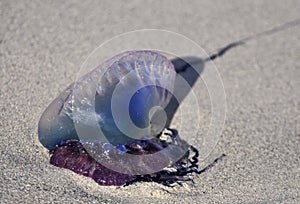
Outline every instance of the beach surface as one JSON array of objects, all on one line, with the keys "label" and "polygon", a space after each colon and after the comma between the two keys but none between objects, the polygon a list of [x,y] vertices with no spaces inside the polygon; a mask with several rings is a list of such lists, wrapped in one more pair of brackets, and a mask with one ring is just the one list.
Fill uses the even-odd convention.
[{"label": "beach surface", "polygon": [[[0,203],[153,203],[300,203],[300,56],[300,4],[298,0],[290,1],[270,0],[240,1],[236,0],[224,1],[179,1],[175,0],[163,1],[56,1],[1,1],[0,2],[0,97],[1,110],[0,115]],[[226,155],[201,175],[192,175],[193,182],[184,182],[180,185],[169,187],[150,182],[142,182],[124,187],[105,187],[97,185],[92,179],[77,175],[73,172],[50,165],[48,151],[39,143],[37,131],[39,118],[47,106],[62,91],[75,80],[81,65],[91,52],[103,42],[125,32],[146,28],[163,29],[184,35],[198,44],[209,54],[234,42],[245,39],[246,43],[231,49],[213,61],[218,70],[223,83],[226,96],[226,120],[217,145],[206,159],[199,164],[202,169],[222,155]],[[210,118],[208,101],[200,105],[201,122],[200,127],[207,128]],[[269,30],[263,35],[258,35],[250,40],[248,37]],[[197,141],[193,145],[197,147]]]}]

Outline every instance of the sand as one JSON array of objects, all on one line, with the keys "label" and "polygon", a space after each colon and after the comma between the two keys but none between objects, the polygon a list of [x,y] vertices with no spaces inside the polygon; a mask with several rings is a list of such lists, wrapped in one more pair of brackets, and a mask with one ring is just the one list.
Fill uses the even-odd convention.
[{"label": "sand", "polygon": [[[79,67],[93,49],[103,42],[119,34],[137,29],[150,28],[164,29],[183,34],[197,43],[209,53],[238,40],[300,18],[300,1],[208,1],[131,1],[127,3],[120,1],[53,1],[0,1],[0,85],[1,89],[0,140],[1,203],[48,203],[52,202],[105,203],[183,203],[300,203],[300,197],[300,93],[300,64],[299,60],[300,46],[300,26],[295,25],[252,40],[243,45],[232,49],[214,62],[218,69],[225,88],[227,104],[227,113],[225,125],[218,144],[212,152],[199,166],[204,167],[223,154],[227,155],[206,172],[193,177],[194,183],[184,181],[183,186],[176,185],[172,188],[153,183],[139,183],[126,187],[101,187],[90,179],[50,165],[48,151],[38,142],[37,127],[40,116],[49,103],[65,88],[75,80]],[[210,119],[204,113],[203,124]]]}]

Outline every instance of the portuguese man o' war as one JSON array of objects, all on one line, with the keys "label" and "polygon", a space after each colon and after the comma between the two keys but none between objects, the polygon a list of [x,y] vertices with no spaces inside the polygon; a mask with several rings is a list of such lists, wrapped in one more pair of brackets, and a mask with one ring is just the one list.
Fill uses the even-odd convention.
[{"label": "portuguese man o' war", "polygon": [[183,176],[192,172],[197,172],[197,150],[180,138],[178,132],[167,127],[165,109],[172,97],[176,74],[173,64],[164,56],[157,52],[146,50],[128,51],[120,54],[106,61],[71,85],[56,98],[44,112],[39,122],[38,129],[39,140],[49,151],[51,156],[50,163],[56,166],[69,169],[77,173],[91,178],[101,185],[113,185],[117,186],[129,184],[135,181],[154,181],[168,185],[179,180],[184,180]]},{"label": "portuguese man o' war", "polygon": [[[178,181],[190,180],[184,176],[190,173],[203,173],[225,155],[224,154],[204,169],[198,171],[198,162],[199,154],[198,150],[181,139],[177,131],[168,128],[173,112],[179,107],[170,105],[174,99],[173,93],[174,79],[176,74],[172,63],[160,53],[146,50],[125,52],[111,58],[103,63],[71,85],[56,98],[44,112],[39,122],[38,129],[39,140],[44,147],[48,149],[51,156],[50,163],[56,166],[68,169],[80,174],[91,178],[101,185],[112,185],[116,186],[127,185],[137,181],[152,181],[168,185]],[[276,33],[285,29],[299,25],[299,19],[291,21],[231,43],[204,59],[200,59],[201,64],[212,61],[224,55],[228,50],[258,38]],[[188,83],[191,87],[199,76],[200,72],[192,69],[192,75],[183,74],[191,64],[182,59],[179,58],[172,60],[173,64],[182,63],[181,69],[184,77],[191,78]],[[173,110],[165,113],[164,110]],[[122,168],[113,168],[117,166]]]}]

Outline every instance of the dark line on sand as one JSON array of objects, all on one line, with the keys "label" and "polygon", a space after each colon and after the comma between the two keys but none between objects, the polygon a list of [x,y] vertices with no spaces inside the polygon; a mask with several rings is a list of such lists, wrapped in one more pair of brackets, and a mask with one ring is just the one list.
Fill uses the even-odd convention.
[{"label": "dark line on sand", "polygon": [[242,39],[229,44],[222,48],[218,49],[218,51],[212,54],[207,58],[203,61],[212,61],[219,57],[223,56],[226,52],[235,47],[245,44],[245,43],[255,39],[257,39],[264,36],[268,36],[274,34],[278,32],[283,31],[289,28],[297,26],[300,24],[300,18],[293,20],[274,27],[268,30],[266,30],[262,32],[254,34]]}]

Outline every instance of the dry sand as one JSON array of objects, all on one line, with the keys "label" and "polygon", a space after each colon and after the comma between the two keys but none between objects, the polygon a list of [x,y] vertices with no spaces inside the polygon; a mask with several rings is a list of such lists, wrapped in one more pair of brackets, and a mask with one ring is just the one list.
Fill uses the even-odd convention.
[{"label": "dry sand", "polygon": [[89,179],[50,165],[47,152],[37,139],[37,124],[40,116],[49,103],[66,87],[74,80],[80,65],[92,50],[105,40],[127,31],[145,28],[159,28],[173,31],[185,35],[199,44],[209,53],[215,50],[237,40],[299,18],[300,4],[298,0],[284,1],[277,0],[263,1],[170,1],[131,1],[127,3],[120,1],[54,1],[2,1],[0,3],[0,83],[1,89],[0,156],[1,188],[0,199],[1,203],[93,202],[122,203],[150,202],[159,203],[300,203],[300,93],[300,63],[299,59],[300,47],[300,26],[296,26],[250,41],[244,45],[231,50],[222,57],[215,60],[224,84],[227,98],[227,119],[219,143],[208,158],[200,166],[205,166],[223,153],[228,155],[206,172],[194,177],[194,183],[188,182],[172,188],[153,183],[139,183],[126,187],[102,187]]}]

